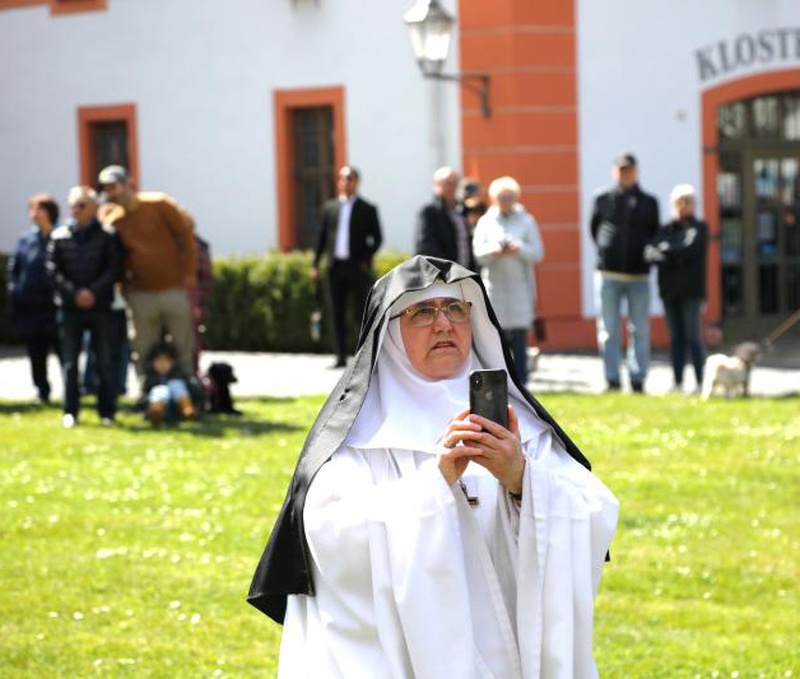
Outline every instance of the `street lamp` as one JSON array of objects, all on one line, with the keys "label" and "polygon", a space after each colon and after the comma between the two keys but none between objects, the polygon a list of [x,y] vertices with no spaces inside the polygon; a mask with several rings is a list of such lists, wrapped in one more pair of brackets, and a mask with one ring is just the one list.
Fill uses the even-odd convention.
[{"label": "street lamp", "polygon": [[412,49],[424,77],[440,80],[455,81],[480,96],[482,115],[487,118],[491,115],[489,100],[489,75],[480,73],[443,74],[442,70],[448,55],[455,20],[440,4],[438,0],[417,0],[416,4],[405,13],[404,20],[408,28]]}]

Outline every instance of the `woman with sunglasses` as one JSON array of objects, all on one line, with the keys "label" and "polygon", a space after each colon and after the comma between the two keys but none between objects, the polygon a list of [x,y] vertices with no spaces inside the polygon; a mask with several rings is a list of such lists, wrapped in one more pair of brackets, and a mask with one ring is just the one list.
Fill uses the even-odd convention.
[{"label": "woman with sunglasses", "polygon": [[477,368],[509,369],[510,357],[479,276],[447,260],[417,256],[392,270],[372,287],[356,357],[329,397],[306,440],[282,510],[251,584],[249,602],[283,625],[278,677],[489,677],[520,678],[596,676],[591,647],[593,602],[617,518],[617,501],[589,469],[588,461],[553,419],[513,376],[508,378],[508,428],[468,412],[469,374]]}]

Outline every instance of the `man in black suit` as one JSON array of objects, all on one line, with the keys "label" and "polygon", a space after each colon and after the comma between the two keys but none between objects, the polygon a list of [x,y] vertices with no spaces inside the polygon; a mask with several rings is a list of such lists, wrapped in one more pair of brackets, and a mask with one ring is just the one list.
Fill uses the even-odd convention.
[{"label": "man in black suit", "polygon": [[312,279],[316,281],[320,278],[319,266],[323,253],[327,258],[337,356],[336,367],[344,367],[346,355],[346,330],[345,317],[348,295],[352,298],[356,316],[356,323],[360,323],[369,290],[373,282],[372,259],[382,243],[382,238],[377,208],[357,195],[360,176],[355,168],[345,166],[340,170],[337,182],[338,198],[327,202],[323,208],[321,229],[315,250],[314,262],[311,269]]},{"label": "man in black suit", "polygon": [[477,270],[473,259],[470,233],[457,206],[456,193],[460,175],[452,168],[444,166],[434,173],[434,201],[423,207],[418,216],[415,242],[416,254],[433,256],[454,261],[472,270]]}]

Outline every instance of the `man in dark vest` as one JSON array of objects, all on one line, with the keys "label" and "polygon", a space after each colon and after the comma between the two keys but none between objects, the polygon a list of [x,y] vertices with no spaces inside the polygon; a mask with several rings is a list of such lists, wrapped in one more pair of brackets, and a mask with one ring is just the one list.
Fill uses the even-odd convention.
[{"label": "man in dark vest", "polygon": [[322,257],[326,255],[331,296],[336,356],[336,367],[344,367],[346,362],[346,313],[348,296],[353,302],[356,327],[360,323],[369,290],[373,282],[372,259],[382,243],[382,237],[377,208],[361,198],[357,193],[360,179],[359,173],[354,167],[344,166],[340,170],[337,182],[338,197],[326,203],[322,213],[322,222],[311,270],[311,278],[316,281],[321,277],[319,268]]}]

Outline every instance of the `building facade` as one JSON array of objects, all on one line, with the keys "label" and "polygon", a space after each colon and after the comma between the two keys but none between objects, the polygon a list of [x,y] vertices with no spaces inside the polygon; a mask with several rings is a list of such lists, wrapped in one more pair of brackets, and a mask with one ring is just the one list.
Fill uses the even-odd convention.
[{"label": "building facade", "polygon": [[[379,205],[388,248],[411,252],[416,211],[430,196],[432,171],[449,163],[487,184],[498,175],[512,174],[523,186],[523,201],[540,223],[547,255],[537,274],[550,348],[588,348],[594,345],[594,251],[587,224],[594,193],[610,184],[611,158],[628,150],[639,158],[642,187],[659,198],[663,220],[668,219],[667,197],[674,184],[690,182],[698,190],[701,214],[711,226],[706,323],[722,328],[727,339],[759,335],[800,305],[800,233],[798,223],[800,144],[800,6],[792,0],[643,3],[634,1],[454,0],[442,3],[459,21],[447,70],[489,75],[492,116],[483,117],[476,94],[452,83],[424,81],[412,57],[402,17],[412,0],[357,3],[352,0],[241,0],[230,3],[187,0],[0,0],[0,250],[8,252],[25,222],[25,198],[44,190],[62,198],[76,181],[92,183],[96,168],[112,160],[126,163],[142,188],[169,192],[189,208],[216,254],[231,254],[306,247],[314,240],[318,204],[331,193],[335,168],[348,161],[363,171],[363,194]],[[653,303],[655,341],[666,340],[660,305]]]}]

